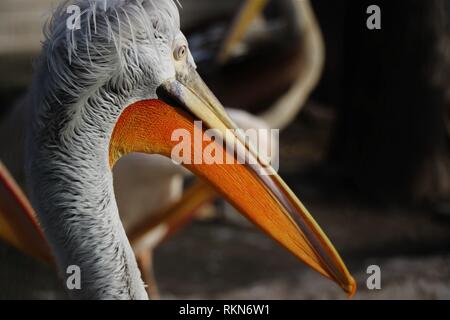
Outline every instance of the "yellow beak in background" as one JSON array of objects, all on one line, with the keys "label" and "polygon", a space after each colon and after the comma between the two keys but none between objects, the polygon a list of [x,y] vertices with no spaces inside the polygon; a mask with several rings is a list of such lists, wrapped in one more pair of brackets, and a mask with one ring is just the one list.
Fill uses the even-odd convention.
[{"label": "yellow beak in background", "polygon": [[240,10],[238,14],[234,20],[231,27],[225,40],[222,44],[217,57],[218,64],[223,64],[229,59],[230,55],[236,44],[240,42],[245,35],[250,25],[254,20],[261,12],[267,4],[268,0],[246,0]]}]

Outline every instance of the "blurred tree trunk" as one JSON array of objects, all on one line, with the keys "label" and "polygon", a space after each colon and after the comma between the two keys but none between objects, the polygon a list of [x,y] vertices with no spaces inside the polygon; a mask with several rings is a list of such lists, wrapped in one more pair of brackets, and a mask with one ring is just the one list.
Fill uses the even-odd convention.
[{"label": "blurred tree trunk", "polygon": [[[346,2],[344,42],[344,75],[341,83],[343,95],[339,105],[338,122],[334,134],[330,158],[344,168],[359,191],[376,199],[391,200],[433,200],[446,194],[449,190],[449,173],[443,157],[446,146],[446,130],[444,121],[447,80],[445,47],[447,15],[445,10],[448,0],[401,0],[371,1],[362,0]],[[367,6],[377,4],[381,9],[381,30],[369,30],[366,26],[366,21],[369,16],[366,12]]]}]

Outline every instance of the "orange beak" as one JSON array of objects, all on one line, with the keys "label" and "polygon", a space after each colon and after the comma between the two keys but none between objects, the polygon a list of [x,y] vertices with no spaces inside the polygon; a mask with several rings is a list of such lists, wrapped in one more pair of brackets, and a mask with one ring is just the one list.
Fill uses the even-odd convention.
[{"label": "orange beak", "polygon": [[33,209],[25,195],[0,160],[0,239],[5,241],[14,247],[38,259],[43,262],[53,263],[53,258],[49,247],[46,241],[43,233],[39,226]]},{"label": "orange beak", "polygon": [[[220,150],[224,157],[236,157],[244,151],[252,161],[242,164],[236,160],[232,164],[195,162],[195,147],[193,143],[190,158],[191,162],[183,165],[208,183],[252,222],[281,245],[305,263],[326,277],[333,280],[351,297],[355,292],[356,284],[334,247],[306,209],[270,165],[264,162],[253,149],[238,133],[227,130],[236,128],[225,112],[223,108],[195,71],[191,71],[189,76],[182,79],[166,81],[158,90],[159,100],[146,100],[135,103],[126,108],[118,121],[111,138],[110,151],[110,163],[112,167],[120,157],[131,152],[139,152],[151,154],[159,154],[169,157],[179,142],[172,139],[173,131],[182,129],[192,137],[205,135],[205,130],[214,128],[217,133],[221,134],[223,143],[216,141],[202,141],[203,150],[215,144],[215,150]],[[232,154],[225,146],[233,145],[238,152]],[[193,121],[203,120],[203,129],[196,126]]]}]

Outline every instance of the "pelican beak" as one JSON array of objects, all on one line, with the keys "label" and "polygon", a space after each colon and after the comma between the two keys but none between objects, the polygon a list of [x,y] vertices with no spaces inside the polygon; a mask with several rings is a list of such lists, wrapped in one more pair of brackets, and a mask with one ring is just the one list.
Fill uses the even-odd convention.
[{"label": "pelican beak", "polygon": [[[206,129],[214,129],[223,136],[223,144],[215,142],[225,155],[229,150],[227,146],[235,146],[232,156],[236,157],[240,153],[246,153],[250,159],[244,165],[237,161],[232,164],[224,163],[209,163],[192,161],[184,166],[211,185],[253,223],[302,261],[323,275],[333,280],[351,297],[355,292],[356,284],[334,247],[306,209],[271,166],[265,163],[238,132],[228,130],[236,128],[217,99],[203,82],[195,70],[191,70],[182,77],[167,81],[160,86],[157,92],[159,99],[142,101],[135,103],[124,110],[112,134],[110,149],[110,163],[112,167],[119,157],[130,152],[157,153],[170,157],[173,149],[180,141],[172,139],[174,130],[183,129],[193,137],[204,134]],[[193,121],[202,120],[203,125],[200,129]],[[205,149],[212,141],[202,141]]]}]

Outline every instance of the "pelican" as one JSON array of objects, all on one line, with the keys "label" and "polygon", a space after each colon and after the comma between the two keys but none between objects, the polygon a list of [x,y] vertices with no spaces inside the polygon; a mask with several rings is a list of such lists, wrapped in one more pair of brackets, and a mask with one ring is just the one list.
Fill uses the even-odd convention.
[{"label": "pelican", "polygon": [[[335,281],[350,295],[354,293],[356,285],[334,247],[306,209],[278,175],[237,133],[230,135],[227,130],[236,128],[219,102],[198,75],[184,35],[180,31],[179,13],[175,3],[167,0],[140,0],[90,1],[75,0],[64,2],[54,13],[43,47],[43,52],[36,68],[31,89],[27,135],[26,160],[31,202],[51,249],[56,266],[64,279],[67,267],[77,265],[82,271],[82,290],[69,291],[73,298],[92,299],[148,299],[134,254],[120,219],[114,193],[112,169],[120,157],[133,152],[170,156],[175,143],[170,137],[175,129],[184,129],[193,135],[199,130],[194,124],[194,120],[202,120],[206,128],[214,128],[227,144],[236,144],[241,151],[246,151],[256,164],[183,164],[186,168],[210,184],[262,230],[300,259],[323,275]],[[5,195],[17,204],[16,209],[28,214],[29,220],[33,220],[30,206],[25,206],[3,171],[1,180],[5,187]],[[66,8],[68,4],[80,7],[80,30],[67,30]],[[11,212],[6,205],[1,212],[7,222],[11,217]]]}]

